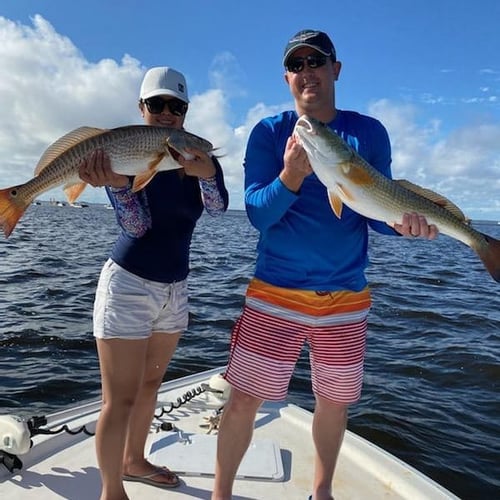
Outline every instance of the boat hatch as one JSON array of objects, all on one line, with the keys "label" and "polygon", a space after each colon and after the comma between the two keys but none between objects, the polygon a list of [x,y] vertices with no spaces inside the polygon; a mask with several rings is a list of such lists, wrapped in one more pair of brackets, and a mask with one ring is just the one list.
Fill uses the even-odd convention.
[{"label": "boat hatch", "polygon": [[[197,434],[170,432],[163,435],[152,443],[148,459],[154,463],[168,463],[170,469],[181,475],[192,476],[214,476],[217,439],[217,435]],[[241,464],[236,477],[242,479],[253,479],[275,481],[282,481],[284,477],[284,471],[280,448],[276,442],[268,439],[253,440]]]}]

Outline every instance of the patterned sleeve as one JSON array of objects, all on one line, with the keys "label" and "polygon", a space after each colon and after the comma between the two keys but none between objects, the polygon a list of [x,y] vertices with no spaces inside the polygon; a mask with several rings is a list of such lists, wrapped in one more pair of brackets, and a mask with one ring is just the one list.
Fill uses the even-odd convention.
[{"label": "patterned sleeve", "polygon": [[125,232],[128,235],[135,238],[141,238],[151,227],[151,217],[144,189],[136,193],[131,190],[131,183],[129,180],[129,184],[123,188],[118,188],[106,187],[113,205],[119,225]]},{"label": "patterned sleeve", "polygon": [[207,179],[199,178],[199,182],[200,186],[203,203],[206,210],[209,215],[216,216],[223,213],[226,209],[225,205],[224,200],[219,190],[217,183],[216,176]]}]

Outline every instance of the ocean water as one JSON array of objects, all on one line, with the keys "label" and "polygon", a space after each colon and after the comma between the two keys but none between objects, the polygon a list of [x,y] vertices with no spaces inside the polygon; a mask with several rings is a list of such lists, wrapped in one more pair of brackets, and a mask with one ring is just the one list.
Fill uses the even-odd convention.
[{"label": "ocean water", "polygon": [[[364,387],[361,401],[350,409],[349,428],[422,471],[463,499],[500,499],[500,285],[494,282],[470,248],[443,235],[434,241],[411,240],[371,234],[369,278],[374,298],[370,316]],[[31,206],[8,240],[0,236],[0,414],[42,415],[100,395],[99,372],[92,332],[92,307],[98,274],[117,233],[113,211],[97,205],[81,209],[46,205]],[[191,321],[172,362],[166,380],[226,364],[230,330],[241,310],[245,289],[253,270],[257,235],[243,212],[231,211],[219,219],[203,215],[196,229],[192,246],[190,282],[191,302]],[[289,400],[313,410],[307,352],[304,348],[291,384]],[[476,227],[500,240],[500,224],[480,223]]]}]

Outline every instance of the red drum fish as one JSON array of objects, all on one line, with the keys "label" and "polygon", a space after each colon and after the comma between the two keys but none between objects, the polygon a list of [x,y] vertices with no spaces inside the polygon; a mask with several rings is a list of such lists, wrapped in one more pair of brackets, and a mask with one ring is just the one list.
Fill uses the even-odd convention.
[{"label": "red drum fish", "polygon": [[133,190],[137,191],[146,186],[158,171],[182,168],[177,160],[181,155],[187,159],[193,156],[186,149],[196,149],[210,154],[215,150],[209,141],[181,129],[177,129],[144,125],[133,125],[111,129],[84,127],[78,128],[61,137],[48,147],[41,157],[35,169],[35,176],[26,183],[0,190],[0,223],[7,238],[9,236],[29,205],[42,193],[59,186],[64,186],[64,190],[69,203],[74,203],[86,187],[86,183],[81,180],[78,173],[80,163],[95,150],[100,149],[106,152],[110,159],[112,170],[117,173],[134,177]]}]

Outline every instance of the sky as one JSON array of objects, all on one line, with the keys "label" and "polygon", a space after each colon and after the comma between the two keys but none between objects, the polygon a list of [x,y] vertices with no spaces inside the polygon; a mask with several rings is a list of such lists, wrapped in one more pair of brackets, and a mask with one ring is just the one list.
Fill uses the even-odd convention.
[{"label": "sky", "polygon": [[[50,143],[71,130],[84,125],[106,128],[143,123],[137,107],[139,86],[146,70],[153,66],[171,66],[185,74],[191,103],[184,128],[208,139],[219,149],[232,209],[243,209],[243,161],[248,134],[259,120],[294,106],[283,76],[282,56],[287,40],[298,31],[307,28],[327,31],[334,43],[343,68],[336,86],[336,102],[338,109],[349,109],[376,117],[386,126],[391,140],[393,178],[404,178],[445,195],[473,219],[500,220],[500,6],[499,0],[460,2],[453,0],[371,0],[308,2],[273,0],[184,0],[178,3],[165,0],[87,0],[81,3],[64,0],[1,0],[0,13],[0,189],[23,183],[32,178],[36,162]],[[107,203],[104,189],[87,187],[80,201]],[[65,199],[61,189],[48,192],[41,199]]]}]

